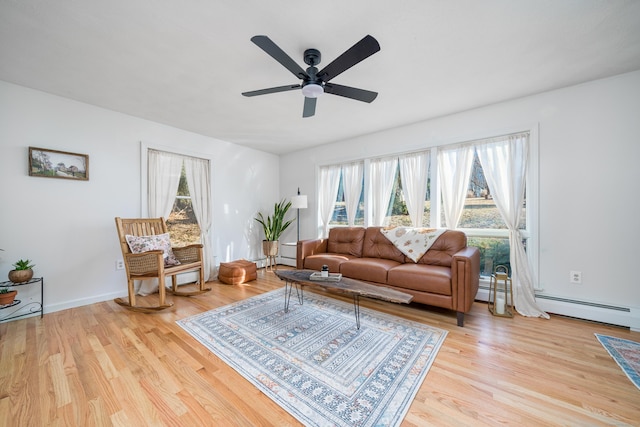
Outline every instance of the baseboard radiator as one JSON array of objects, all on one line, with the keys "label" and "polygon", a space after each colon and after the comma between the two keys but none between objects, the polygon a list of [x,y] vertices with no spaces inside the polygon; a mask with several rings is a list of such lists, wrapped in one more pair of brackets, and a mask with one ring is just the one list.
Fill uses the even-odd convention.
[{"label": "baseboard radiator", "polygon": [[[640,330],[640,308],[638,309],[573,299],[544,294],[536,294],[536,302],[541,309],[549,313],[561,315],[620,326],[629,327],[633,330]],[[480,301],[488,301],[489,290],[488,286],[480,285],[476,299]]]}]

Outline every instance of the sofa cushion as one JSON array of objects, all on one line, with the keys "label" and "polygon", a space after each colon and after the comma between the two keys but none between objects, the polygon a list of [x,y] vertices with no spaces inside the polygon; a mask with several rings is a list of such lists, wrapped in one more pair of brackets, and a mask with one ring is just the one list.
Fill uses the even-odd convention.
[{"label": "sofa cushion", "polygon": [[407,263],[399,265],[389,270],[387,280],[387,284],[395,287],[420,291],[424,291],[448,296],[452,295],[451,282],[451,269],[447,267],[432,265]]},{"label": "sofa cushion", "polygon": [[330,229],[327,245],[327,253],[346,254],[356,257],[361,257],[365,233],[365,229],[362,227],[339,227]]},{"label": "sofa cushion", "polygon": [[336,273],[340,272],[340,265],[345,262],[355,258],[353,255],[333,253],[319,253],[321,254],[312,255],[305,257],[303,268],[313,270],[320,271],[323,265],[327,265],[329,268],[329,272]]},{"label": "sofa cushion", "polygon": [[405,255],[390,241],[381,232],[381,227],[368,227],[365,233],[362,254],[363,257],[372,258],[376,258],[392,260],[401,263],[405,262]]},{"label": "sofa cushion", "polygon": [[340,272],[343,276],[359,280],[379,283],[383,284],[387,282],[387,271],[401,264],[399,262],[387,259],[373,258],[356,258],[340,264]]},{"label": "sofa cushion", "polygon": [[418,262],[418,264],[427,264],[447,267],[451,267],[453,256],[455,254],[467,246],[467,240],[466,236],[463,232],[455,230],[447,230],[438,238]]}]

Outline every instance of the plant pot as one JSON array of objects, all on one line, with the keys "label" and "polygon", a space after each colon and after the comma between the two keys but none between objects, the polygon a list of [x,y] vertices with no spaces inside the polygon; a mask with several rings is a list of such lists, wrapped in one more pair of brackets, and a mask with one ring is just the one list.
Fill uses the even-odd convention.
[{"label": "plant pot", "polygon": [[25,270],[11,270],[8,275],[9,280],[14,283],[21,283],[29,281],[33,276],[33,271],[32,269],[29,269]]},{"label": "plant pot", "polygon": [[263,252],[265,256],[276,256],[278,253],[278,241],[271,241],[263,240]]},{"label": "plant pot", "polygon": [[17,291],[16,290],[12,290],[7,293],[0,294],[0,306],[5,305],[11,304],[14,300],[16,295],[17,295]]}]

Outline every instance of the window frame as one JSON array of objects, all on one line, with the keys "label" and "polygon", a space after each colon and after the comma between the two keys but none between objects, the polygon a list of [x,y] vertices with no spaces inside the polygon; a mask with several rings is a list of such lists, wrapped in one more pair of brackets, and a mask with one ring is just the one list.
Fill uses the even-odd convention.
[{"label": "window frame", "polygon": [[[468,138],[445,141],[441,141],[431,146],[397,153],[386,153],[382,156],[373,156],[369,158],[343,160],[339,162],[327,162],[316,166],[316,188],[319,189],[319,171],[322,166],[338,165],[355,161],[364,161],[364,227],[372,225],[372,217],[368,178],[369,162],[373,159],[381,157],[398,156],[420,151],[430,150],[431,209],[430,214],[430,223],[432,227],[440,227],[441,221],[441,192],[437,162],[438,148],[474,143],[487,139],[517,133],[529,132],[529,148],[526,177],[527,200],[526,217],[526,228],[519,231],[526,241],[527,253],[533,277],[534,291],[542,291],[539,280],[539,136],[539,123],[530,123],[529,124],[481,132]],[[457,228],[456,230],[464,232],[469,237],[488,237],[509,238],[509,231],[505,229],[485,229]],[[316,223],[317,229],[321,231],[321,220],[318,212]],[[482,277],[481,282],[488,286],[488,277]],[[343,225],[331,225],[327,228],[344,227]]]},{"label": "window frame", "polygon": [[[210,187],[213,193],[214,173],[214,158],[209,154],[187,150],[180,148],[162,145],[140,141],[140,169],[141,173],[140,180],[140,212],[143,217],[149,217],[147,198],[148,198],[148,159],[147,154],[149,150],[162,151],[183,156],[193,157],[203,159],[209,161],[210,174]],[[211,227],[209,238],[213,238],[213,227]],[[211,194],[211,198],[213,201],[213,194]]]}]

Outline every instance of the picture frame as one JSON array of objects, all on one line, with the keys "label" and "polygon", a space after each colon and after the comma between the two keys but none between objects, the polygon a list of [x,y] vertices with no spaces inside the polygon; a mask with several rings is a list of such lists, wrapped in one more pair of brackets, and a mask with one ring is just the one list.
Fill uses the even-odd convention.
[{"label": "picture frame", "polygon": [[33,147],[29,147],[29,153],[28,157],[29,163],[29,176],[87,181],[89,180],[89,156],[86,154],[82,154],[56,150]]}]

